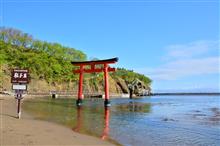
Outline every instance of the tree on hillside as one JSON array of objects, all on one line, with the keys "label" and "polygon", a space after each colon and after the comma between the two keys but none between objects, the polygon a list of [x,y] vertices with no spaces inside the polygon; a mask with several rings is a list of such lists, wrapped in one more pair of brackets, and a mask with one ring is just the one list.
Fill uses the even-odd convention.
[{"label": "tree on hillside", "polygon": [[19,30],[10,28],[0,27],[0,40],[4,41],[4,42],[12,45],[26,47],[30,47],[33,41],[32,36]]},{"label": "tree on hillside", "polygon": [[127,83],[128,84],[129,84],[135,80],[136,79],[138,79],[142,81],[148,86],[150,86],[152,81],[151,79],[141,74],[135,73],[135,72],[131,70],[127,70],[123,68],[119,68],[116,70],[118,71],[112,74],[114,78],[115,77],[120,77],[126,81]]},{"label": "tree on hillside", "polygon": [[12,68],[25,68],[30,70],[32,77],[36,77],[40,79],[44,79],[50,83],[55,82],[70,81],[74,80],[75,76],[72,73],[73,66],[69,63],[72,61],[79,61],[86,60],[87,56],[81,51],[71,48],[63,46],[57,43],[50,43],[43,41],[33,39],[31,35],[28,34],[16,29],[0,27],[0,53],[1,51],[0,60],[0,65],[4,63],[8,65]]}]

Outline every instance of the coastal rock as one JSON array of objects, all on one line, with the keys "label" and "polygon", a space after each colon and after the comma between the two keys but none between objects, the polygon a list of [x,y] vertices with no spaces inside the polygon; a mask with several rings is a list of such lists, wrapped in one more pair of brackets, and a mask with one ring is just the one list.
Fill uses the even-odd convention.
[{"label": "coastal rock", "polygon": [[145,96],[150,95],[150,93],[151,89],[140,80],[139,79],[135,79],[132,83],[128,85],[128,86],[130,93],[130,98],[132,98],[134,96]]},{"label": "coastal rock", "polygon": [[120,78],[116,78],[115,81],[119,89],[119,91],[120,89],[122,93],[129,93],[129,91],[128,86],[124,80]]}]

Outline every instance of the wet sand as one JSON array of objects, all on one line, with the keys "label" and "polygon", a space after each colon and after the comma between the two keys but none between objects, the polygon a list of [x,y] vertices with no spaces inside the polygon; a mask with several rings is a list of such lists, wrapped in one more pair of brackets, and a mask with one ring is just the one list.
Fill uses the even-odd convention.
[{"label": "wet sand", "polygon": [[42,145],[46,146],[53,145],[60,145],[64,146],[64,145],[68,146],[72,145],[79,146],[109,146],[114,145],[106,141],[102,141],[102,140],[97,138],[77,133],[63,126],[48,122],[44,121],[35,120],[29,115],[22,111],[21,115],[21,119],[16,119],[16,100],[12,97],[7,96],[1,97],[0,95],[0,146],[14,145],[18,146],[19,145]]}]

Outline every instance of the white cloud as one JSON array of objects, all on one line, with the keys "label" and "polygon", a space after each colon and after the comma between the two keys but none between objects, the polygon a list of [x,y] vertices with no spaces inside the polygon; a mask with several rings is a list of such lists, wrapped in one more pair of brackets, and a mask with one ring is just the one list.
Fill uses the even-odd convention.
[{"label": "white cloud", "polygon": [[204,41],[197,41],[185,44],[179,44],[171,45],[165,48],[168,52],[167,57],[176,58],[184,58],[197,57],[204,54],[209,52],[211,51],[215,51],[220,49],[219,46],[219,41],[208,41],[202,40]]},{"label": "white cloud", "polygon": [[[180,79],[186,77],[199,75],[216,74],[220,74],[219,64],[220,60],[219,54],[213,54],[213,50],[218,51],[219,49],[219,41],[198,41],[190,43],[181,45],[171,45],[165,48],[169,51],[164,55],[169,57],[169,61],[157,67],[153,68],[148,68],[136,69],[136,71],[147,75],[153,79],[154,80],[173,80]],[[211,52],[212,53],[208,56],[206,55]]]},{"label": "white cloud", "polygon": [[208,57],[210,58],[195,59],[179,60],[172,62],[170,62],[158,68],[154,68],[152,72],[148,72],[148,73],[152,78],[157,79],[171,80],[185,77],[195,75],[217,74],[219,74],[219,58],[217,57]]}]

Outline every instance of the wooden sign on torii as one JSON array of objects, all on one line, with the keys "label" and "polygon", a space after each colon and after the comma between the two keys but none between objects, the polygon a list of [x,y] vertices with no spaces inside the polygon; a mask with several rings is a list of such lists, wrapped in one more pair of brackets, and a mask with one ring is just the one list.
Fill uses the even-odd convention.
[{"label": "wooden sign on torii", "polygon": [[[117,62],[118,60],[118,58],[111,58],[113,59],[100,60],[90,61],[74,62],[70,62],[75,66],[79,66],[79,69],[73,71],[73,73],[78,73],[79,75],[78,99],[77,99],[76,103],[79,107],[80,106],[82,105],[83,95],[83,74],[86,73],[91,73],[104,72],[105,90],[105,99],[104,104],[106,107],[110,106],[109,95],[109,87],[108,76],[108,72],[113,72],[117,69],[109,67],[109,64],[113,64]],[[90,66],[90,68],[88,69],[83,67],[85,66]],[[104,67],[98,67],[95,65],[101,65]]]}]

